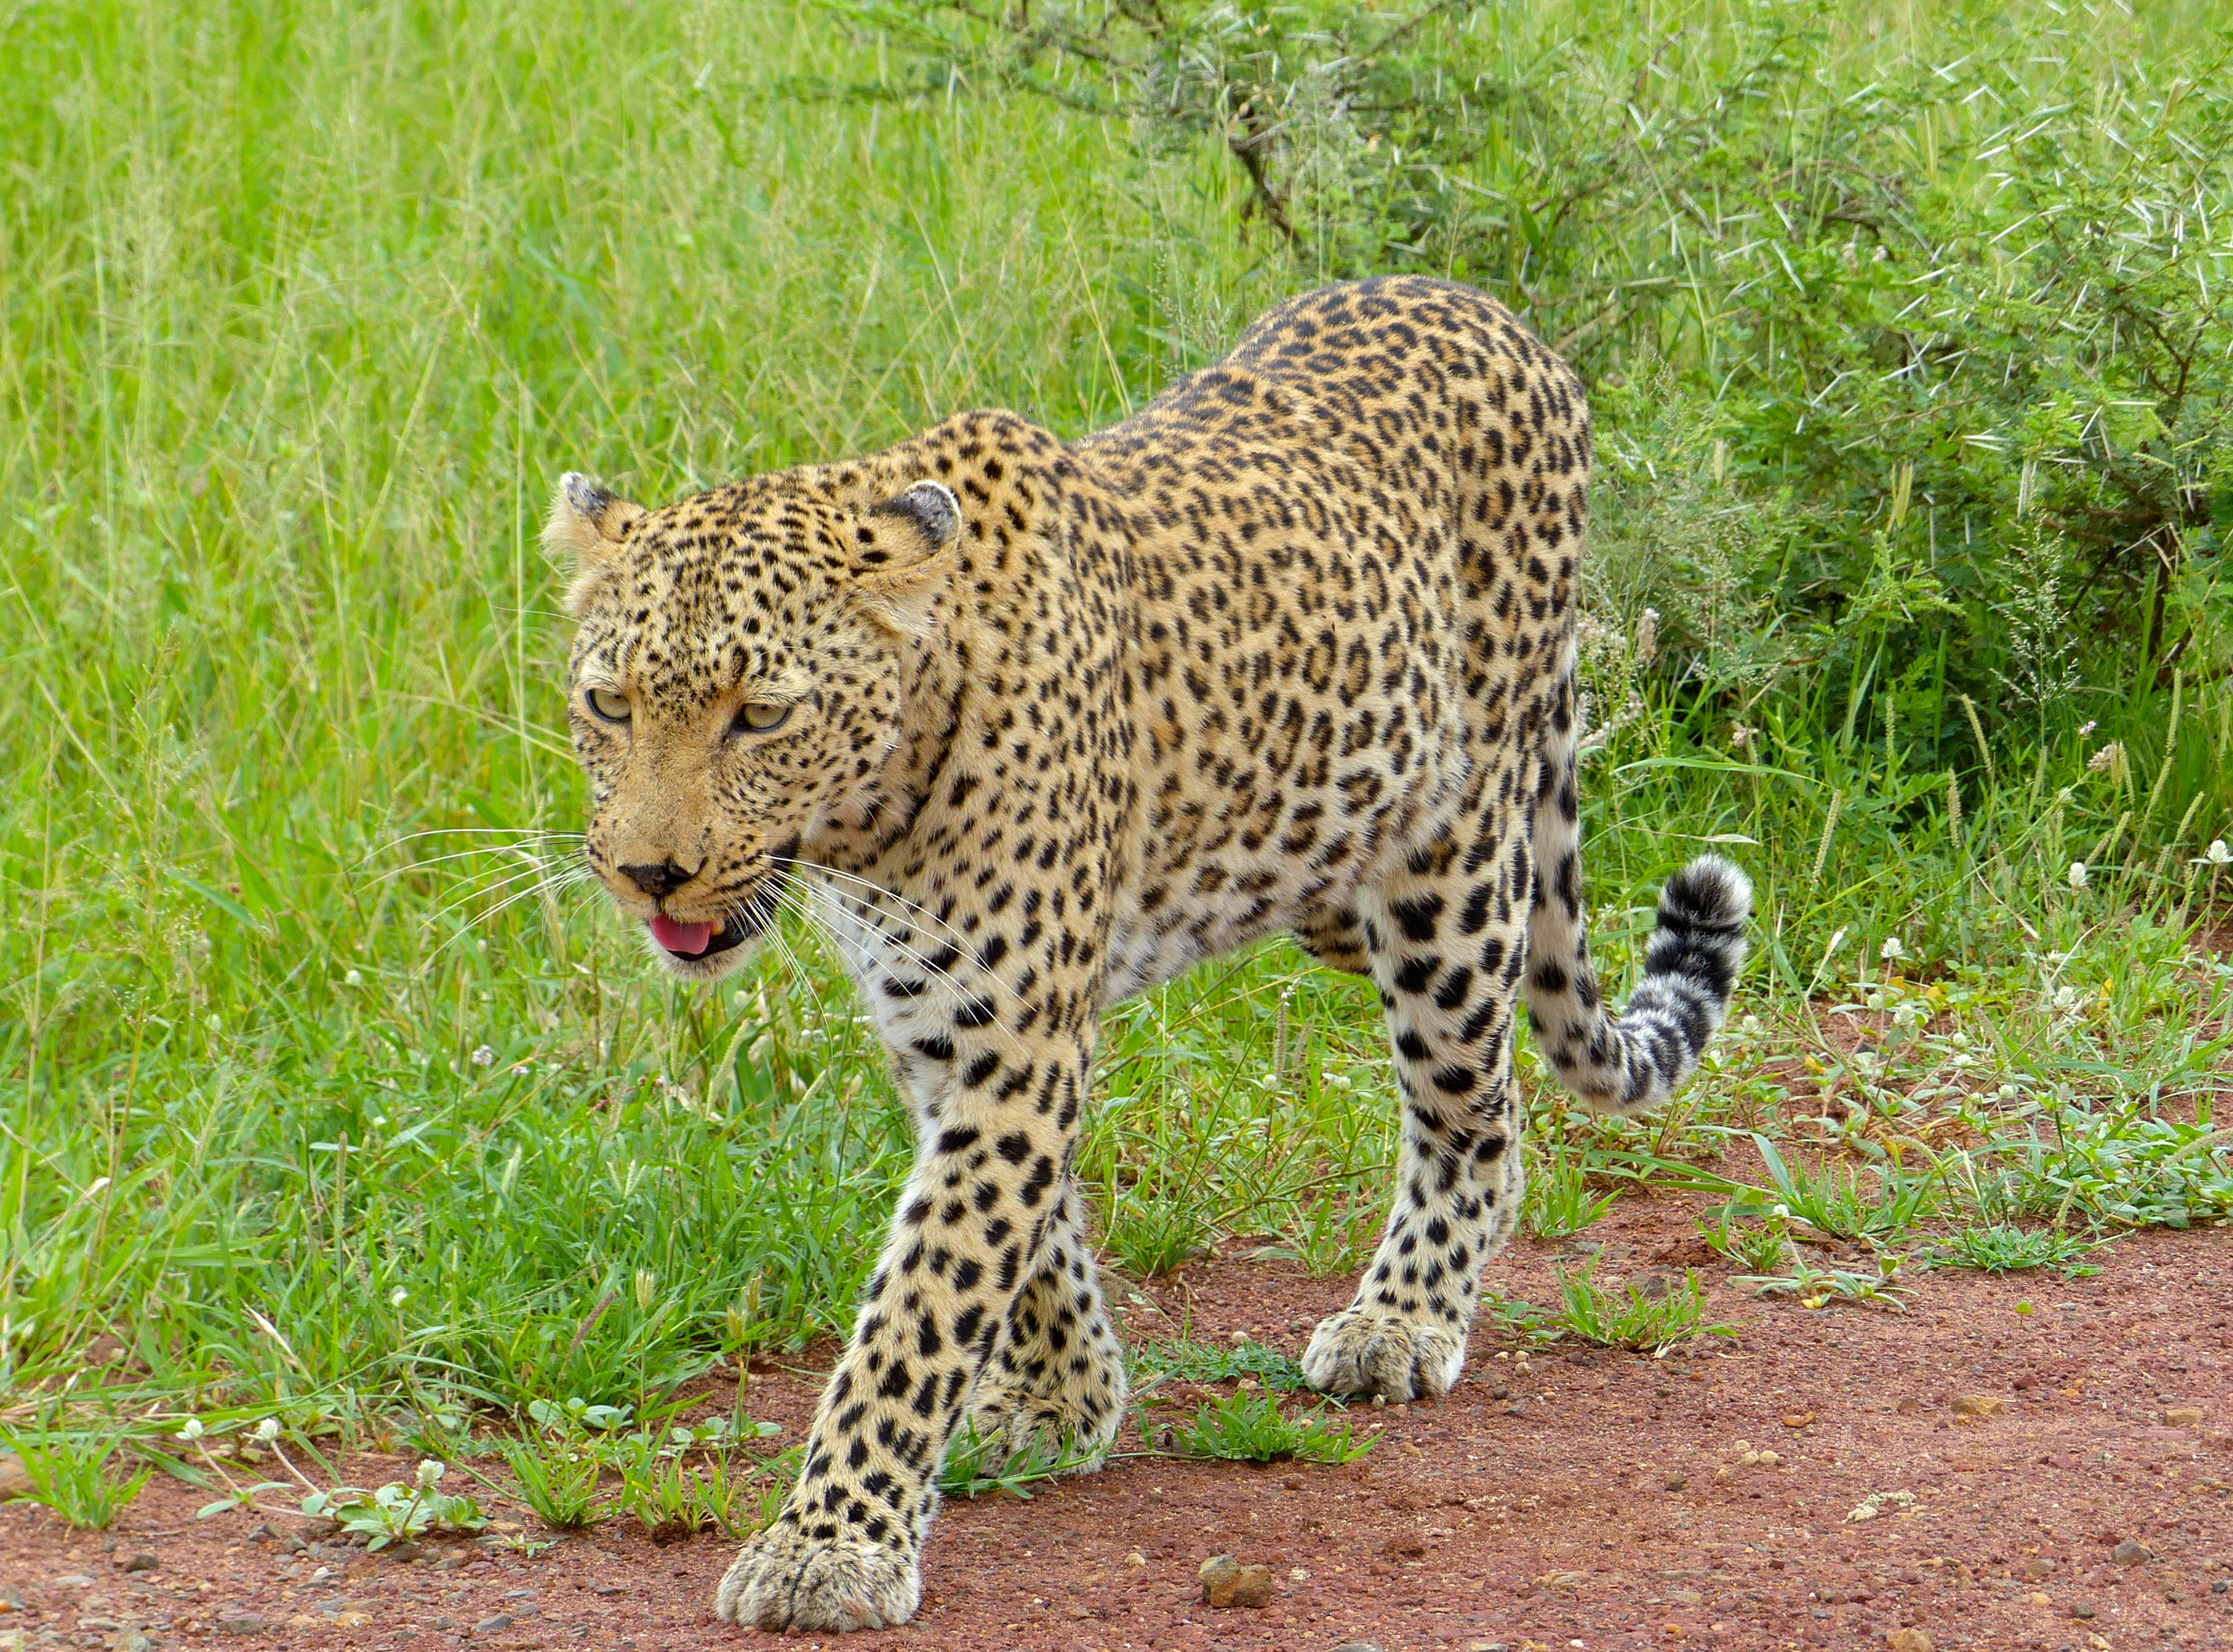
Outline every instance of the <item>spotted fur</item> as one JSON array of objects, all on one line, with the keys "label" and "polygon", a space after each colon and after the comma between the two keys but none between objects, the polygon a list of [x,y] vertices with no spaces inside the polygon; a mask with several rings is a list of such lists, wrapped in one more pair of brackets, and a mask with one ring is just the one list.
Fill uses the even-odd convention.
[{"label": "spotted fur", "polygon": [[1621,1016],[1605,1009],[1585,942],[1576,782],[1575,601],[1592,444],[1585,401],[1566,367],[1493,300],[1452,283],[1401,277],[1327,288],[1274,309],[1228,355],[1115,427],[1068,444],[1012,413],[972,412],[872,457],[757,478],[648,512],[569,477],[546,536],[577,555],[573,728],[596,800],[587,857],[625,911],[689,938],[714,925],[707,951],[653,949],[685,976],[732,967],[787,888],[809,899],[854,971],[918,1124],[917,1160],[782,1514],[745,1548],[719,1590],[722,1616],[765,1628],[856,1629],[908,1618],[942,1451],[964,1419],[1012,1443],[1050,1435],[1105,1448],[1126,1394],[1071,1174],[1100,1011],[1192,965],[1279,931],[1380,989],[1404,1113],[1392,1213],[1351,1304],[1318,1327],[1303,1363],[1322,1389],[1403,1398],[1446,1391],[1460,1372],[1482,1263],[1512,1230],[1522,1162],[1509,1062],[1514,995],[1524,990],[1541,1048],[1566,1083],[1606,1109],[1646,1106],[1683,1082],[1723,1013],[1742,952],[1749,889],[1726,862],[1698,860],[1668,881],[1641,982]]}]

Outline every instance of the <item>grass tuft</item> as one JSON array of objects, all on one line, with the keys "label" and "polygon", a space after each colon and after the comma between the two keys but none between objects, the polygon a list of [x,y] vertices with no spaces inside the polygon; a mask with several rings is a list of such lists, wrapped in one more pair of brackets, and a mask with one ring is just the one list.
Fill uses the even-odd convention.
[{"label": "grass tuft", "polygon": [[1329,1401],[1299,1416],[1288,1416],[1273,1395],[1240,1393],[1201,1406],[1194,1418],[1174,1430],[1175,1444],[1180,1454],[1236,1461],[1266,1462],[1300,1460],[1334,1465],[1352,1461],[1369,1453],[1380,1441],[1377,1428],[1361,1437],[1353,1434],[1351,1422],[1345,1417],[1337,1424],[1328,1416]]}]

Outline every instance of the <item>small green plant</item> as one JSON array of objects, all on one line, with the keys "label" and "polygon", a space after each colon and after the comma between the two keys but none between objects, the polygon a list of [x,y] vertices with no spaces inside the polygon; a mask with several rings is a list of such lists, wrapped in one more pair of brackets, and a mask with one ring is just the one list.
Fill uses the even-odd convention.
[{"label": "small green plant", "polygon": [[1523,1219],[1530,1232],[1539,1239],[1560,1239],[1582,1232],[1601,1218],[1619,1195],[1614,1190],[1593,1194],[1588,1184],[1585,1160],[1554,1125],[1545,1135],[1548,1144],[1540,1162],[1531,1167],[1522,1194]]},{"label": "small green plant", "polygon": [[1755,1296],[1791,1296],[1805,1307],[1816,1310],[1837,1300],[1895,1312],[1904,1311],[1904,1288],[1892,1283],[1905,1258],[1880,1258],[1874,1275],[1844,1270],[1820,1270],[1794,1257],[1789,1272],[1775,1276],[1733,1276],[1731,1283],[1751,1287]]},{"label": "small green plant", "polygon": [[1932,1266],[1965,1267],[1997,1274],[2047,1267],[2060,1267],[2066,1278],[2086,1277],[2100,1271],[2081,1260],[2103,1242],[2045,1228],[2027,1230],[2011,1225],[1996,1223],[1967,1226],[1938,1241],[1926,1259]]},{"label": "small green plant", "polygon": [[598,1516],[597,1493],[600,1469],[596,1459],[559,1441],[529,1440],[501,1441],[498,1448],[511,1473],[516,1494],[546,1526],[557,1531],[577,1530],[591,1525]]},{"label": "small green plant", "polygon": [[1789,1163],[1768,1138],[1755,1130],[1749,1134],[1768,1173],[1772,1187],[1747,1189],[1751,1197],[1731,1201],[1728,1214],[1797,1221],[1826,1236],[1872,1243],[1895,1237],[1930,1216],[1937,1205],[1937,1171],[1908,1172],[1894,1163],[1863,1168],[1828,1162],[1814,1171]]},{"label": "small green plant", "polygon": [[1203,1252],[1213,1234],[1208,1219],[1196,1201],[1181,1191],[1176,1196],[1159,1184],[1122,1190],[1116,1199],[1107,1229],[1106,1249],[1129,1272],[1146,1278],[1157,1276]]},{"label": "small green plant", "polygon": [[1106,1457],[1105,1449],[1081,1449],[1070,1436],[1056,1442],[1035,1437],[1021,1449],[1003,1453],[995,1441],[980,1436],[973,1421],[966,1421],[950,1444],[941,1471],[941,1489],[945,1495],[970,1499],[999,1491],[1028,1499],[1030,1485],[1077,1471]]},{"label": "small green plant", "polygon": [[1270,1395],[1242,1393],[1201,1407],[1194,1419],[1174,1432],[1181,1454],[1227,1460],[1264,1462],[1296,1460],[1337,1465],[1360,1459],[1379,1441],[1378,1429],[1357,1438],[1347,1418],[1335,1425],[1328,1416],[1326,1402],[1298,1418],[1283,1415],[1278,1400]]},{"label": "small green plant", "polygon": [[545,1429],[573,1437],[592,1433],[609,1434],[627,1428],[634,1415],[632,1408],[603,1404],[591,1404],[576,1395],[562,1402],[542,1399],[531,1400],[526,1408],[531,1420]]},{"label": "small green plant", "polygon": [[488,1520],[471,1498],[440,1493],[437,1488],[446,1471],[445,1464],[430,1459],[420,1462],[412,1484],[388,1483],[371,1492],[344,1486],[311,1493],[302,1499],[303,1514],[335,1519],[344,1532],[366,1537],[368,1549],[375,1551],[396,1543],[411,1540],[434,1532],[480,1532]]},{"label": "small green plant", "polygon": [[1793,1252],[1784,1219],[1772,1208],[1756,1226],[1749,1226],[1735,1218],[1732,1206],[1723,1206],[1710,1213],[1710,1221],[1702,1217],[1696,1226],[1709,1248],[1751,1274],[1764,1275],[1779,1272]]},{"label": "small green plant", "polygon": [[1688,1269],[1682,1286],[1653,1298],[1633,1282],[1623,1286],[1624,1299],[1597,1285],[1594,1259],[1582,1269],[1561,1274],[1563,1309],[1547,1324],[1590,1343],[1656,1356],[1700,1336],[1735,1337],[1731,1326],[1705,1322],[1706,1290]]},{"label": "small green plant", "polygon": [[620,1507],[637,1519],[655,1542],[669,1542],[713,1525],[734,1535],[737,1527],[728,1511],[732,1494],[724,1462],[715,1459],[713,1485],[677,1459],[654,1452],[638,1455],[621,1467]]},{"label": "small green plant", "polygon": [[1182,1337],[1139,1347],[1131,1351],[1130,1363],[1135,1374],[1154,1380],[1173,1380],[1203,1384],[1250,1378],[1269,1390],[1290,1394],[1308,1386],[1299,1363],[1277,1350],[1254,1340],[1224,1347]]},{"label": "small green plant", "polygon": [[29,1484],[29,1499],[46,1506],[69,1525],[82,1530],[105,1530],[136,1497],[153,1471],[145,1467],[120,1480],[110,1473],[108,1465],[122,1439],[120,1434],[75,1435],[48,1427],[9,1435],[9,1442],[20,1459]]}]

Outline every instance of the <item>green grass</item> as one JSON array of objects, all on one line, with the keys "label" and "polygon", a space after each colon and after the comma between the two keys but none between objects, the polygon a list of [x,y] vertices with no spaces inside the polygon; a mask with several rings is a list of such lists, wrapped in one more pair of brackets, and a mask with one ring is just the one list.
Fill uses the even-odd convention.
[{"label": "green grass", "polygon": [[[0,107],[0,489],[11,538],[0,625],[12,683],[0,712],[0,1422],[30,1423],[38,1395],[72,1377],[73,1439],[283,1422],[290,1437],[466,1434],[477,1410],[576,1400],[649,1415],[716,1361],[843,1333],[908,1147],[880,1052],[811,937],[706,994],[658,979],[589,890],[553,880],[583,813],[558,693],[567,630],[532,535],[553,477],[578,466],[658,498],[725,477],[882,444],[970,404],[1007,403],[1071,433],[1116,419],[1318,270],[1247,226],[1230,158],[1019,95],[797,97],[793,79],[854,80],[879,48],[812,8],[639,3],[625,24],[569,6],[94,3],[9,12],[0,45],[34,96]],[[2225,880],[2203,847],[2224,834],[2233,691],[2204,673],[2133,689],[2129,753],[2097,767],[2077,709],[1972,769],[1924,765],[1909,713],[1877,717],[1812,641],[1761,624],[1743,671],[1645,658],[1637,573],[1660,543],[1778,530],[1770,500],[1714,492],[1714,426],[1701,409],[1607,394],[1598,614],[1585,668],[1613,731],[1585,766],[1597,949],[1619,980],[1649,923],[1652,886],[1703,842],[1742,858],[1763,897],[1741,1020],[1689,1092],[1652,1119],[1577,1121],[1520,1064],[1545,1132],[1536,1220],[1569,1232],[1625,1181],[1776,1193],[1745,1155],[1755,1130],[1829,1199],[1886,1208],[1893,1179],[1927,1176],[1930,1198],[1898,1219],[1942,1234],[2003,1222],[2077,1234],[2233,1215],[2233,1170],[2204,1099],[2225,1076],[2233,972],[2190,944]],[[1212,966],[1110,1014],[1081,1169],[1111,1259],[1143,1273],[1235,1235],[1319,1271],[1352,1266],[1372,1246],[1395,1155],[1395,1096],[1372,992],[1276,945]],[[1540,0],[1491,11],[1530,41],[1619,24],[1610,9]]]},{"label": "green grass", "polygon": [[1307,1386],[1299,1361],[1254,1339],[1226,1347],[1182,1338],[1139,1345],[1130,1350],[1129,1362],[1136,1385],[1143,1389],[1148,1382],[1173,1380],[1201,1385],[1247,1378],[1278,1394],[1293,1393]]},{"label": "green grass", "polygon": [[105,1531],[137,1495],[153,1471],[146,1467],[120,1474],[111,1467],[123,1442],[121,1432],[105,1434],[76,1434],[42,1424],[7,1433],[5,1441],[17,1455],[29,1484],[28,1499],[45,1506],[72,1528]]},{"label": "green grass", "polygon": [[1200,1405],[1194,1418],[1174,1429],[1174,1446],[1181,1455],[1261,1463],[1297,1460],[1337,1466],[1364,1456],[1379,1442],[1377,1427],[1357,1437],[1351,1421],[1345,1417],[1337,1425],[1328,1415],[1330,1400],[1295,1416],[1283,1412],[1276,1395],[1240,1393]]},{"label": "green grass", "polygon": [[1706,1287],[1687,1269],[1683,1282],[1653,1297],[1635,1283],[1627,1284],[1618,1295],[1596,1283],[1594,1259],[1581,1269],[1560,1272],[1562,1308],[1543,1322],[1546,1329],[1601,1346],[1658,1356],[1699,1337],[1734,1337],[1733,1328],[1705,1320]]}]

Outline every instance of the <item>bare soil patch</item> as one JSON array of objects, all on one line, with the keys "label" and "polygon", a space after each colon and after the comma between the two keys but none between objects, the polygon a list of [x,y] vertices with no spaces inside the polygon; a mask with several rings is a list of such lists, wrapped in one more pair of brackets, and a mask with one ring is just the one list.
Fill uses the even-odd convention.
[{"label": "bare soil patch", "polygon": [[[2233,1274],[2223,1232],[2152,1233],[2119,1240],[2095,1278],[1922,1275],[1906,1314],[1758,1302],[1732,1287],[1695,1237],[1686,1200],[1628,1199],[1579,1242],[1517,1245],[1490,1268],[1503,1294],[1555,1303],[1558,1270],[1601,1244],[1600,1281],[1700,1267],[1718,1317],[1741,1333],[1663,1358],[1564,1347],[1530,1354],[1485,1325],[1463,1382],[1442,1402],[1354,1410],[1386,1435],[1370,1457],[1345,1467],[1245,1467],[1131,1454],[1096,1475],[947,1506],[932,1535],[918,1622],[843,1644],[1015,1652],[1240,1647],[1322,1652],[1356,1640],[1393,1652],[1455,1648],[1883,1647],[1901,1629],[1919,1629],[1937,1649],[2233,1645]],[[76,1533],[28,1505],[0,1511],[0,1646],[109,1648],[600,1648],[642,1652],[753,1642],[706,1610],[732,1545],[711,1535],[656,1545],[634,1521],[617,1520],[528,1555],[498,1542],[433,1544],[408,1561],[328,1544],[290,1556],[248,1515],[193,1520],[201,1493],[160,1476],[109,1534]],[[1134,1339],[1248,1336],[1298,1352],[1312,1320],[1346,1300],[1349,1280],[1312,1280],[1289,1264],[1213,1258],[1143,1285],[1111,1282]],[[1219,1610],[1201,1604],[1198,1567],[1215,1553],[1272,1568],[1277,1589],[1268,1607]],[[812,1406],[813,1374],[759,1367],[749,1403],[797,1436]],[[1152,1434],[1209,1392],[1167,1387],[1144,1423]],[[365,1457],[347,1466],[357,1484],[408,1477],[409,1461]],[[1953,1405],[1970,1395],[2000,1402],[1971,1418]],[[1779,1460],[1745,1467],[1740,1441]],[[1874,1518],[1848,1516],[1881,1493]]]}]

